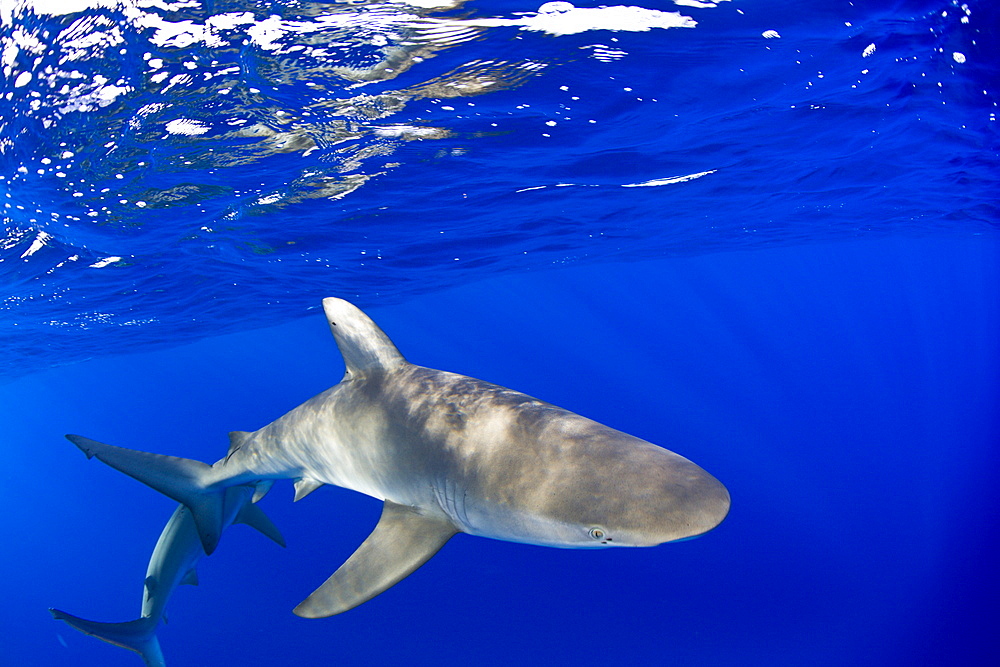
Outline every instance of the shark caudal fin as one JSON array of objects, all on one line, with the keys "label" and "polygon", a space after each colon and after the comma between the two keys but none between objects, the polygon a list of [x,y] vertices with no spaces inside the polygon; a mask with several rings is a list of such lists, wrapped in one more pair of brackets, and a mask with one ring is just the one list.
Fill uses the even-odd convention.
[{"label": "shark caudal fin", "polygon": [[155,633],[157,622],[154,618],[144,617],[131,621],[119,623],[108,623],[89,621],[56,609],[49,609],[54,618],[65,622],[79,631],[109,643],[132,651],[140,655],[148,667],[165,667],[165,663],[157,637]]},{"label": "shark caudal fin", "polygon": [[[206,554],[211,555],[217,546],[223,527],[224,497],[223,489],[210,489],[209,483],[212,466],[193,460],[138,451],[105,444],[77,435],[65,436],[90,458],[95,457],[110,466],[140,481],[188,507],[191,512]],[[266,535],[270,531],[262,530]]]}]

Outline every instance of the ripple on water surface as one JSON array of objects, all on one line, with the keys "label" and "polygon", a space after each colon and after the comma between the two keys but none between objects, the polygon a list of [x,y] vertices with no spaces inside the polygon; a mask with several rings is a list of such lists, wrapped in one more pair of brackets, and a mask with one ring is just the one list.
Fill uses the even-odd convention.
[{"label": "ripple on water surface", "polygon": [[0,10],[3,80],[0,92],[0,177],[5,231],[0,240],[0,319],[7,376],[131,346],[169,343],[300,315],[329,293],[356,298],[362,305],[438,288],[500,270],[523,270],[581,261],[688,253],[910,229],[975,229],[995,223],[996,105],[978,4],[914,3],[906,14],[805,2],[777,13],[765,3],[693,2],[578,7],[562,1],[523,7],[443,0],[268,4],[87,0],[59,3],[30,0]]}]

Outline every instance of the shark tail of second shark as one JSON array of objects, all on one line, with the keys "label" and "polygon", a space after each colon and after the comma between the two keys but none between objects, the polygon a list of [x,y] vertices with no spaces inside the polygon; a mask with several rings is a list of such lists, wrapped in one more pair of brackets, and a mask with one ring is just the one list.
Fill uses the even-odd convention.
[{"label": "shark tail of second shark", "polygon": [[[218,544],[223,528],[223,519],[225,507],[225,489],[212,487],[210,483],[212,466],[198,461],[128,449],[105,444],[77,435],[65,436],[90,458],[95,457],[110,466],[140,481],[188,507],[195,523],[206,554],[211,555]],[[280,535],[274,536],[277,531],[259,510],[237,519],[254,526],[283,545]],[[267,525],[258,525],[261,520]]]},{"label": "shark tail of second shark", "polygon": [[132,621],[117,623],[96,622],[80,618],[56,609],[49,609],[54,618],[64,621],[72,627],[84,633],[114,645],[133,651],[141,656],[148,667],[165,667],[166,664],[156,634],[157,619],[141,617]]}]

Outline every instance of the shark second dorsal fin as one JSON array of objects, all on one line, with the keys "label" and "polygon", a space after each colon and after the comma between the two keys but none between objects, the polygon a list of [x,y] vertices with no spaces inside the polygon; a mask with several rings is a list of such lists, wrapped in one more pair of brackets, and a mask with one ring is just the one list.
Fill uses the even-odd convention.
[{"label": "shark second dorsal fin", "polygon": [[447,520],[420,514],[416,509],[386,501],[380,520],[375,529],[347,561],[321,586],[293,610],[295,614],[307,618],[320,618],[342,613],[374,597],[397,583],[414,571],[435,554],[458,530]]},{"label": "shark second dorsal fin", "polygon": [[244,431],[234,431],[229,433],[229,448],[227,452],[227,459],[238,450],[241,448],[246,438],[252,433]]},{"label": "shark second dorsal fin", "polygon": [[323,305],[328,323],[344,359],[347,371],[344,379],[354,376],[363,376],[375,370],[389,370],[407,362],[385,333],[366,315],[354,305],[341,299],[330,297],[323,300]]}]

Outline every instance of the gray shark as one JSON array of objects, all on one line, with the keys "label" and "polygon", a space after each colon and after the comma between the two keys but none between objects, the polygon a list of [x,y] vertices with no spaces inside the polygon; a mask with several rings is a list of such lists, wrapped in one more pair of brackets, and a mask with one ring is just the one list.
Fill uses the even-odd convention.
[{"label": "gray shark", "polygon": [[406,361],[383,331],[358,308],[339,298],[324,299],[324,311],[347,368],[341,381],[258,431],[231,433],[229,453],[213,465],[106,445],[80,436],[66,436],[84,452],[168,495],[188,507],[206,554],[213,551],[222,532],[225,490],[235,485],[256,485],[258,497],[277,479],[295,479],[296,500],[325,484],[348,488],[385,501],[381,517],[373,532],[331,577],[293,610],[302,617],[317,618],[342,613],[378,595],[417,569],[458,532],[502,540],[565,548],[648,546],[691,538],[715,528],[728,514],[731,496],[719,481],[683,456],[513,390],[458,374],[416,366]]},{"label": "gray shark", "polygon": [[[190,511],[183,505],[179,505],[163,529],[150,558],[143,586],[143,599],[139,618],[128,622],[112,623],[90,621],[56,609],[49,609],[54,618],[64,621],[81,632],[138,653],[149,667],[166,667],[156,633],[159,623],[163,619],[165,607],[174,590],[181,584],[197,584],[196,565],[206,555]],[[243,485],[230,487],[225,492],[223,514],[223,527],[236,523],[245,523],[257,529],[281,545],[285,544],[280,532],[259,508],[249,502],[255,488]]]}]

